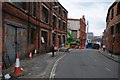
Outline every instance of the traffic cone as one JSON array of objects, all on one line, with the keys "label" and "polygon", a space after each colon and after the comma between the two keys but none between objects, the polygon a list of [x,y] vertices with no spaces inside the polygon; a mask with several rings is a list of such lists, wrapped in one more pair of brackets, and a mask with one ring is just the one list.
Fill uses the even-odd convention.
[{"label": "traffic cone", "polygon": [[32,60],[32,52],[30,52],[29,55],[29,60]]},{"label": "traffic cone", "polygon": [[16,57],[16,62],[14,70],[14,76],[16,77],[21,75],[22,71],[20,67],[20,65],[19,56],[17,52]]}]

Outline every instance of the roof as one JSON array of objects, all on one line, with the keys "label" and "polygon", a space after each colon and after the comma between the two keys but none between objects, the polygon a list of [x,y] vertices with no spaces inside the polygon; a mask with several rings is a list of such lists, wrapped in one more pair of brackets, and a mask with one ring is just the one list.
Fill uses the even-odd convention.
[{"label": "roof", "polygon": [[68,18],[67,20],[79,21],[80,21],[80,19]]}]

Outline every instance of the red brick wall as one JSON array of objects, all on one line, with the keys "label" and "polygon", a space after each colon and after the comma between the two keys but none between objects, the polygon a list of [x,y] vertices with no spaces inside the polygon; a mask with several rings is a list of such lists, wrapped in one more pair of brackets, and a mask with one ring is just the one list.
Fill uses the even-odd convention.
[{"label": "red brick wall", "polygon": [[[115,7],[114,5],[112,9],[114,9],[114,15],[112,20],[111,17],[111,8],[110,10],[109,14],[110,12],[110,14],[108,19],[106,23],[108,23],[106,29],[105,35],[105,39],[106,43],[105,42],[106,46],[106,49],[109,51],[111,51],[115,53],[119,53],[120,55],[120,32],[119,34],[117,33],[116,32],[116,25],[119,21],[120,23],[120,13],[118,16],[117,13],[117,5],[115,5]],[[114,39],[112,34],[110,34],[110,32],[111,26],[114,26],[114,37],[115,35]]]},{"label": "red brick wall", "polygon": [[[2,3],[0,1],[0,64],[2,61],[2,44],[3,40],[2,37],[3,39],[2,30],[2,13],[1,15],[2,11]],[[1,73],[1,69],[0,71]]]},{"label": "red brick wall", "polygon": [[85,19],[83,18],[81,19],[80,20],[80,38],[82,41],[82,46],[85,47],[86,37],[86,26]]}]

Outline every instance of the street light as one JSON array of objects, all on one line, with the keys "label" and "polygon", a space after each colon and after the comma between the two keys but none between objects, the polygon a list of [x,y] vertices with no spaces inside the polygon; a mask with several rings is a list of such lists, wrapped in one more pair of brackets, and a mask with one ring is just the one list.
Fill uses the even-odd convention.
[{"label": "street light", "polygon": [[52,57],[54,57],[54,38],[53,40],[54,36],[54,29],[53,27],[52,34]]}]

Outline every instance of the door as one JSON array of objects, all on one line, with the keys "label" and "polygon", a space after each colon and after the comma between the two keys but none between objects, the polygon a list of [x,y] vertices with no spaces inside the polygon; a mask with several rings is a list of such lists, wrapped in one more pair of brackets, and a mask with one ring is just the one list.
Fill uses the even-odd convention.
[{"label": "door", "polygon": [[14,61],[15,63],[15,27],[14,27],[10,25],[5,24],[4,29],[5,27],[4,31],[5,35],[4,33],[4,59],[3,59],[7,67],[10,63],[11,65]]},{"label": "door", "polygon": [[6,67],[7,67],[11,64],[15,62],[16,56],[15,56],[18,49],[19,51],[19,53],[18,53],[20,57],[20,59],[24,58],[28,55],[26,53],[27,39],[27,32],[25,28],[19,28],[19,27],[7,24],[5,24],[5,28],[4,31],[5,29],[4,34],[5,32],[4,37],[5,35],[4,40],[4,51],[3,60]]},{"label": "door", "polygon": [[26,29],[22,28],[17,28],[17,44],[18,42],[17,46],[17,50],[19,50],[19,55],[21,60],[22,59],[26,57],[27,57],[26,51],[27,41],[27,33]]}]

